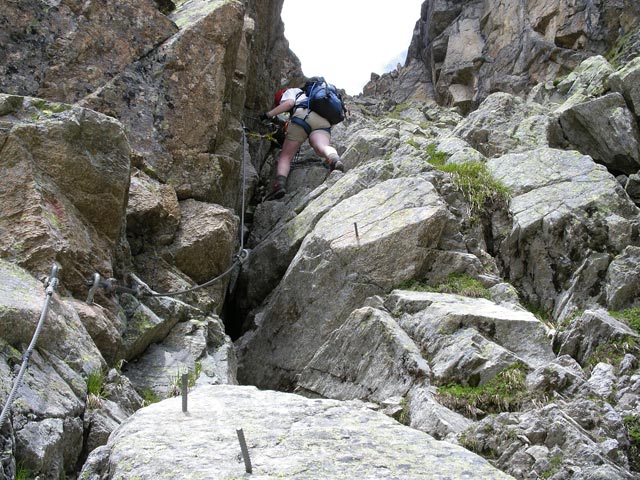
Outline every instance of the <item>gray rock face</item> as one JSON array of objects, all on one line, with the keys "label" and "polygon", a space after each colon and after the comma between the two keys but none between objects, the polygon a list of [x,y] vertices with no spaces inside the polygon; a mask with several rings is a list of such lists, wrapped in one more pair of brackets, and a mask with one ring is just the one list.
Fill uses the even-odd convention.
[{"label": "gray rock face", "polygon": [[495,157],[508,152],[512,153],[542,147],[548,145],[547,130],[549,119],[546,113],[547,109],[540,105],[528,103],[517,97],[504,93],[496,93],[489,96],[478,108],[458,124],[454,130],[454,135],[467,141],[469,145],[487,157]]},{"label": "gray rock face", "polygon": [[[31,354],[30,367],[19,390],[19,394],[10,411],[10,430],[13,446],[7,450],[17,457],[33,472],[49,472],[53,478],[67,470],[79,460],[82,448],[83,428],[82,416],[84,411],[87,388],[84,378],[91,372],[103,368],[105,362],[86,331],[77,314],[55,296],[42,328],[37,350]],[[44,306],[44,287],[23,270],[12,264],[0,259],[0,363],[3,376],[1,393],[3,409],[15,376],[10,373],[22,363],[20,349],[30,343]]]},{"label": "gray rock face", "polygon": [[126,207],[130,168],[130,147],[122,125],[114,119],[86,109],[31,98],[0,95],[2,130],[1,137],[3,141],[0,157],[4,170],[1,193],[0,228],[5,232],[0,241],[0,252],[3,257],[42,275],[47,275],[54,260],[60,263],[64,271],[65,287],[78,293],[86,290],[85,279],[97,270],[107,277],[113,276],[113,269],[124,233],[123,213]]},{"label": "gray rock face", "polygon": [[[513,219],[511,231],[506,233],[499,250],[499,255],[512,282],[518,285],[533,299],[546,309],[561,311],[569,301],[578,306],[589,303],[589,291],[602,281],[598,276],[583,274],[589,267],[604,274],[608,265],[607,252],[619,252],[626,245],[635,241],[635,231],[639,212],[621,190],[615,178],[590,158],[577,153],[548,149],[540,149],[520,154],[509,154],[489,161],[488,165],[492,172],[510,188],[513,194],[509,209]],[[569,292],[562,302],[558,302],[557,295],[565,290]]]},{"label": "gray rock face", "polygon": [[614,172],[627,173],[636,173],[640,167],[640,131],[635,117],[628,109],[623,96],[618,93],[611,93],[604,96],[578,104],[563,111],[558,119],[564,135],[570,144],[575,145],[579,151],[590,155],[597,161],[605,165]]},{"label": "gray rock face", "polygon": [[[352,115],[331,131],[347,172],[329,172],[306,146],[289,177],[285,199],[256,204],[276,157],[260,168],[268,147],[253,116],[266,109],[276,88],[302,80],[299,62],[288,49],[279,15],[283,1],[189,0],[165,17],[149,1],[119,3],[27,0],[0,5],[0,91],[0,144],[0,404],[4,403],[40,311],[44,291],[39,280],[56,260],[62,264],[60,289],[7,423],[0,427],[0,479],[25,473],[42,478],[77,477],[77,465],[93,449],[83,473],[89,478],[156,477],[168,473],[243,476],[232,426],[245,426],[258,477],[468,478],[633,478],[640,469],[636,431],[640,414],[638,322],[638,62],[618,63],[637,51],[639,3],[629,0],[607,2],[425,1],[406,65],[371,82],[361,97],[348,100]],[[226,271],[237,249],[241,192],[254,212],[242,231],[250,256],[217,284],[176,296],[149,296],[150,291],[174,293]],[[194,390],[191,416],[183,416],[174,399],[125,420],[152,397],[175,394],[178,374],[187,371]],[[202,388],[208,384],[235,383],[238,360],[241,378],[261,386],[289,389],[316,399],[230,387]],[[109,285],[150,288],[122,290],[100,287],[91,304],[85,303],[89,279],[97,270]],[[509,188],[511,199],[497,198],[501,185],[492,183],[486,200],[480,199],[490,174]],[[505,474],[458,447],[433,441],[426,433],[489,457]],[[241,338],[233,345],[218,314]],[[102,386],[88,386],[89,374],[101,376]],[[547,315],[543,323],[522,305]],[[240,167],[247,167],[247,183],[240,185]],[[188,451],[171,455],[182,441]]]},{"label": "gray rock face", "polygon": [[135,361],[128,364],[125,369],[126,374],[139,392],[152,392],[158,398],[165,398],[178,395],[180,391],[182,375],[188,374],[191,383],[236,384],[236,365],[235,354],[229,338],[224,335],[224,330],[219,319],[210,317],[202,319],[195,319],[177,324],[162,342],[153,344]]},{"label": "gray rock face", "polygon": [[160,246],[165,246],[173,242],[181,217],[180,207],[175,190],[168,185],[162,184],[140,171],[133,169],[131,179],[127,209],[127,233],[133,255],[141,253],[144,249],[144,243],[150,242]]},{"label": "gray rock face", "polygon": [[[331,332],[341,325],[348,314],[369,296],[379,293],[411,278],[423,269],[432,249],[437,248],[441,233],[451,219],[432,185],[421,179],[401,178],[387,181],[361,192],[348,201],[339,203],[318,222],[314,229],[305,239],[281,283],[257,321],[259,327],[244,347],[238,375],[244,381],[273,388],[290,384],[294,375],[300,371]],[[301,290],[297,288],[311,280],[312,284]],[[353,223],[358,225],[358,237]]]},{"label": "gray rock face", "polygon": [[3,50],[0,54],[0,91],[19,95],[36,96],[64,102],[74,102],[90,93],[118,73],[127,65],[151,51],[156,45],[175,33],[177,27],[156,9],[151,0],[135,1],[124,1],[117,4],[95,4],[81,5],[74,1],[44,2],[29,0],[22,2],[5,2],[0,11]]},{"label": "gray rock face", "polygon": [[456,295],[395,290],[379,308],[365,307],[357,310],[332,334],[309,362],[298,378],[296,391],[305,395],[344,399],[360,399],[397,407],[389,412],[407,424],[440,438],[462,433],[470,425],[468,420],[435,401],[436,385],[455,383],[474,386],[486,384],[502,371],[518,363],[534,369],[554,359],[546,327],[528,312],[504,308],[484,299],[468,298]]},{"label": "gray rock face", "polygon": [[[14,348],[28,345],[32,338],[43,310],[45,294],[45,288],[26,271],[4,260],[0,260],[0,328],[0,337],[5,345],[10,345]],[[84,373],[88,373],[105,365],[103,358],[87,332],[77,313],[65,303],[55,296],[51,304],[46,321],[41,331],[38,344],[42,350],[58,358],[58,361],[66,363],[65,372],[71,368],[75,371],[74,376]],[[50,364],[46,368],[52,368]]]},{"label": "gray rock face", "polygon": [[[455,120],[430,105],[408,106],[386,113],[383,103],[361,98],[349,129],[336,129],[337,138],[347,146],[342,157],[350,169],[342,176],[331,176],[314,190],[296,182],[284,202],[256,210],[260,228],[248,267],[241,277],[252,301],[252,330],[239,340],[240,378],[271,388],[288,388],[306,396],[364,400],[377,403],[382,411],[412,427],[455,442],[498,460],[503,470],[519,478],[537,478],[562,471],[563,478],[580,478],[577,468],[594,476],[633,477],[630,438],[620,418],[636,418],[633,374],[637,358],[634,332],[604,312],[594,315],[590,307],[623,309],[635,306],[633,280],[638,211],[614,175],[585,154],[548,147],[562,137],[557,118],[571,109],[608,94],[607,80],[617,71],[601,57],[585,62],[577,72],[555,86],[543,85],[527,99],[503,93],[490,94],[477,111]],[[349,201],[363,202],[372,191],[406,178],[421,178],[433,185],[449,218],[461,219],[460,225],[446,221],[436,247],[422,268],[419,259],[409,279],[435,285],[452,272],[463,272],[482,282],[493,301],[441,293],[394,291],[398,262],[380,271],[376,295],[355,303],[354,283],[341,282],[343,267],[358,281],[361,267],[353,255],[333,257],[346,241],[318,231],[328,219],[349,235],[347,222],[334,212]],[[466,188],[452,181],[470,159],[482,164],[511,191],[508,211],[489,206],[484,225],[471,234],[464,212],[468,211],[460,191]],[[441,392],[451,383],[470,398],[489,396],[502,405],[492,414],[470,401],[464,408]],[[491,390],[497,378],[515,367],[526,378],[508,394]],[[435,172],[427,161],[446,151],[448,173]],[[551,314],[546,324],[521,306],[521,299]],[[325,284],[338,287],[320,297]],[[349,222],[360,224],[347,207]],[[384,218],[381,207],[368,207]],[[593,129],[598,142],[604,131]],[[616,355],[629,355],[623,365]],[[275,262],[277,270],[268,270],[268,262]],[[595,431],[608,432],[600,441]],[[312,286],[301,295],[300,285]],[[551,344],[562,355],[556,359]]]},{"label": "gray rock face", "polygon": [[318,394],[325,398],[346,399],[365,399],[382,403],[393,397],[404,397],[415,384],[426,383],[431,376],[431,370],[415,343],[387,312],[368,307],[354,311],[341,327],[337,329],[315,355],[303,371],[297,383],[297,389],[307,395]]},{"label": "gray rock face", "polygon": [[[359,402],[347,403],[331,400],[313,400],[290,394],[258,390],[252,387],[211,386],[198,388],[189,395],[188,414],[181,413],[180,399],[170,399],[140,410],[112,435],[107,446],[93,452],[79,476],[89,479],[115,479],[123,476],[150,479],[165,475],[181,476],[188,470],[193,477],[214,478],[242,477],[245,473],[235,430],[242,428],[247,442],[254,476],[261,478],[285,477],[295,479],[328,478],[424,479],[467,478],[507,479],[511,477],[495,469],[483,459],[453,444],[436,441],[426,434],[403,426],[382,414],[371,410]],[[147,462],[135,452],[151,448],[155,453],[153,462]]]},{"label": "gray rock face", "polygon": [[634,0],[625,0],[613,3],[599,3],[580,1],[569,4],[555,2],[530,2],[487,0],[476,0],[468,2],[428,0],[423,3],[419,19],[416,24],[405,67],[399,69],[394,78],[387,74],[373,80],[364,88],[367,94],[395,92],[406,92],[403,102],[414,92],[426,92],[441,105],[455,106],[466,114],[494,91],[523,94],[537,83],[551,81],[572,71],[585,58],[613,50],[621,32],[628,37],[636,34],[640,8]]},{"label": "gray rock face", "polygon": [[[553,359],[547,328],[530,312],[502,307],[486,299],[465,297],[456,295],[398,291],[392,293],[386,303],[388,309],[400,315],[399,323],[418,344],[434,366],[434,378],[444,380],[457,380],[464,384],[483,384],[497,372],[517,360],[534,368]],[[483,338],[501,347],[486,359],[482,356],[493,347],[483,342]],[[460,348],[468,342],[463,338],[471,329],[476,333],[470,338],[473,348]],[[499,349],[505,349],[515,355],[508,354],[503,358],[504,353]],[[487,376],[480,374],[484,370]],[[490,363],[497,362],[497,366]]]},{"label": "gray rock face", "polygon": [[612,310],[622,310],[636,305],[638,294],[638,281],[640,272],[638,268],[639,264],[640,247],[628,246],[611,262],[607,271],[606,292],[607,303]]},{"label": "gray rock face", "polygon": [[571,328],[559,335],[558,342],[560,346],[559,354],[567,354],[571,356],[583,365],[595,357],[599,346],[624,341],[629,338],[638,338],[638,334],[631,329],[625,324],[608,315],[606,311],[598,310],[594,311],[588,310],[572,321]]},{"label": "gray rock face", "polygon": [[[552,403],[538,410],[533,410],[523,414],[504,414],[488,418],[468,431],[474,435],[473,444],[468,445],[476,452],[482,452],[486,455],[499,454],[498,464],[518,478],[533,479],[546,475],[554,474],[562,478],[601,478],[625,480],[635,478],[636,475],[628,471],[622,452],[625,448],[618,442],[598,442],[597,432],[604,431],[621,433],[621,419],[613,413],[608,405],[601,407],[591,401],[570,403]],[[506,442],[501,441],[492,431],[508,432],[515,438]],[[571,458],[571,462],[564,462],[565,458]]]},{"label": "gray rock face", "polygon": [[[181,213],[181,224],[176,233],[175,239],[169,250],[174,257],[176,266],[191,278],[198,283],[203,283],[224,272],[232,262],[232,256],[235,251],[239,220],[237,216],[231,211],[222,207],[200,202],[190,199],[180,203]],[[226,287],[225,283],[221,282],[223,292]]]},{"label": "gray rock face", "polygon": [[618,71],[612,74],[608,79],[608,85],[613,91],[621,93],[624,97],[631,110],[638,116],[640,115],[640,58],[635,58],[625,65]]}]

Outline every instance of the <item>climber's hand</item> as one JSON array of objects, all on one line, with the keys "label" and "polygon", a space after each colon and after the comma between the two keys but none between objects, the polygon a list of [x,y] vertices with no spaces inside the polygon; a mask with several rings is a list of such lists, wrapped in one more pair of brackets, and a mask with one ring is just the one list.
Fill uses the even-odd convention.
[{"label": "climber's hand", "polygon": [[270,124],[271,122],[271,117],[268,116],[267,113],[263,113],[259,116],[259,120],[264,124]]}]

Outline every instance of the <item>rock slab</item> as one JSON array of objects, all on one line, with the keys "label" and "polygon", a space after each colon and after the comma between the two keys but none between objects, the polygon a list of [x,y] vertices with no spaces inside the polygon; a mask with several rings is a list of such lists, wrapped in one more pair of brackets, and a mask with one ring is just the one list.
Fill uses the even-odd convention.
[{"label": "rock slab", "polygon": [[182,414],[180,398],[169,399],[140,410],[112,435],[107,446],[97,449],[91,454],[80,475],[84,479],[108,479],[135,478],[139,479],[184,478],[185,472],[190,472],[189,478],[226,479],[245,477],[245,469],[235,429],[243,428],[253,468],[252,479],[394,479],[507,479],[511,477],[495,469],[479,456],[452,444],[435,440],[428,435],[401,425],[385,415],[370,409],[360,402],[343,402],[332,400],[312,400],[295,395],[239,386],[207,386],[196,389],[189,397],[188,414]]}]

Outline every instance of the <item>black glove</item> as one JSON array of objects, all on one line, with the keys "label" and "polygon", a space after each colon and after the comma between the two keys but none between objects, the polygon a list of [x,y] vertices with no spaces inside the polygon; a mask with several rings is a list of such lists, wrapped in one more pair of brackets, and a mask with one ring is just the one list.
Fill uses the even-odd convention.
[{"label": "black glove", "polygon": [[263,123],[267,123],[271,121],[271,117],[268,116],[267,113],[263,113],[259,116],[259,120],[263,122]]}]

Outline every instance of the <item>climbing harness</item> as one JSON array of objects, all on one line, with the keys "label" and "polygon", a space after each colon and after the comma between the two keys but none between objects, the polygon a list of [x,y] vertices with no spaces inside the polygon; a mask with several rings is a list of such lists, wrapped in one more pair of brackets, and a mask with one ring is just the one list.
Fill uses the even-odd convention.
[{"label": "climbing harness", "polygon": [[117,285],[115,278],[102,280],[99,274],[95,273],[93,279],[86,283],[91,287],[86,302],[92,304],[97,288],[103,288],[106,293],[128,293],[138,297],[170,297],[190,293],[209,286],[229,274],[238,266],[243,264],[248,257],[249,252],[244,247],[244,243],[246,188],[246,149],[247,147],[246,136],[247,129],[242,121],[242,145],[241,214],[241,218],[239,236],[239,250],[233,257],[233,262],[226,271],[202,284],[183,290],[162,293],[154,291],[144,282],[131,272],[129,278],[137,284],[134,289]]},{"label": "climbing harness", "polygon": [[39,321],[31,341],[26,351],[24,352],[21,366],[19,372],[14,381],[13,386],[6,403],[0,415],[0,430],[3,426],[5,421],[8,416],[10,409],[27,368],[31,354],[34,349],[44,323],[48,313],[51,299],[59,282],[58,277],[59,264],[54,264],[51,271],[50,276],[45,279],[45,291],[46,297]]}]

